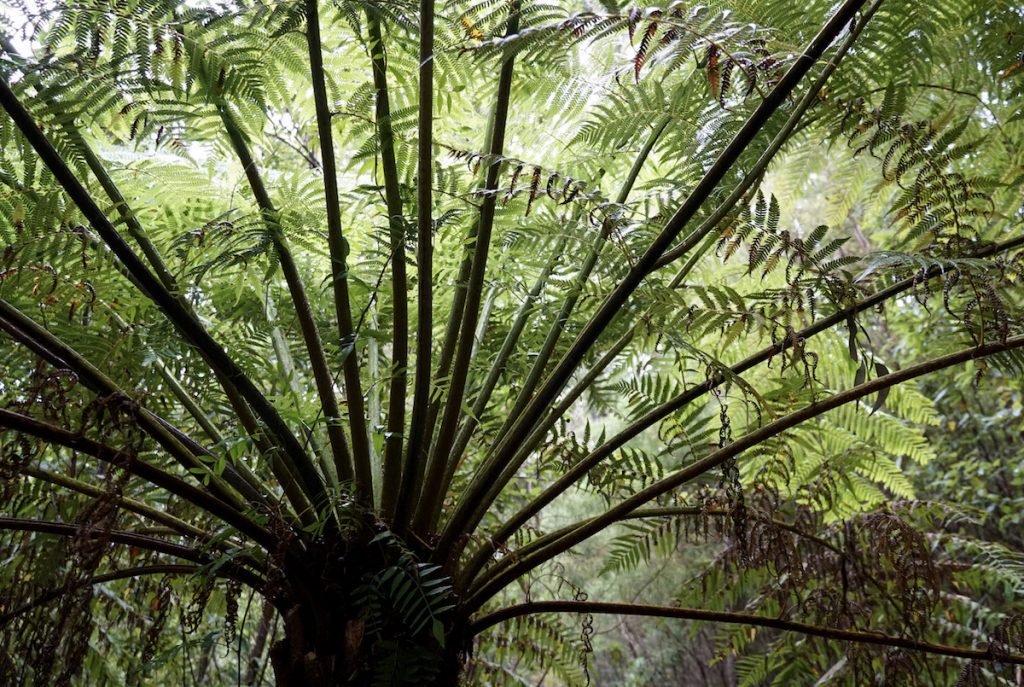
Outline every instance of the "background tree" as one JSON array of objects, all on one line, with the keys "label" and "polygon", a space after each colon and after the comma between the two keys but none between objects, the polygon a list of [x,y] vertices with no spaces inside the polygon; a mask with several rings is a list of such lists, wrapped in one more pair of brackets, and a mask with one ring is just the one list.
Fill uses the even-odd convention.
[{"label": "background tree", "polygon": [[[595,618],[608,615],[706,622],[683,664],[748,684],[993,684],[1024,664],[1024,624],[1015,614],[1017,547],[954,491],[935,483],[923,499],[912,484],[956,425],[926,380],[944,379],[944,394],[992,384],[1012,395],[1024,362],[1019,311],[1024,16],[1013,5],[895,0],[795,3],[771,0],[644,8],[519,0],[502,3],[305,2],[128,0],[61,3],[9,1],[4,5],[0,135],[0,329],[4,337],[0,452],[4,489],[0,675],[18,684],[275,681],[277,685],[578,684],[592,679]],[[681,551],[686,584],[646,567],[658,555]],[[657,584],[625,587],[638,568]],[[967,405],[965,424],[996,412]]]}]

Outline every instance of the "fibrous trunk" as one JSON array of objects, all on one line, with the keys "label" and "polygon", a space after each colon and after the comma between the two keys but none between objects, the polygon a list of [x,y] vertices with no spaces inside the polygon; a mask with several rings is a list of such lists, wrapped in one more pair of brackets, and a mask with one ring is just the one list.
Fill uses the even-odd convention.
[{"label": "fibrous trunk", "polygon": [[282,618],[284,633],[271,647],[270,658],[278,687],[338,687],[344,685],[434,686],[445,687],[459,684],[459,675],[465,662],[466,624],[459,614],[451,583],[438,567],[422,563],[389,531],[366,542],[328,546],[324,544],[309,547],[281,567],[281,576],[273,582],[275,595],[274,602]]}]

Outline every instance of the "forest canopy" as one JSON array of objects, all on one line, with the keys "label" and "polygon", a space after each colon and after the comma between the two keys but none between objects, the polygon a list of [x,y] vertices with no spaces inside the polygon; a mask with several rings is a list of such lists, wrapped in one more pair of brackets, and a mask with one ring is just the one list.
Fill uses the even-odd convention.
[{"label": "forest canopy", "polygon": [[0,30],[0,683],[24,685],[808,685],[1019,685],[1024,664],[1024,476],[1021,471],[1024,352],[1024,10],[1015,4],[960,0],[714,0],[654,7],[609,0],[1,0]]}]

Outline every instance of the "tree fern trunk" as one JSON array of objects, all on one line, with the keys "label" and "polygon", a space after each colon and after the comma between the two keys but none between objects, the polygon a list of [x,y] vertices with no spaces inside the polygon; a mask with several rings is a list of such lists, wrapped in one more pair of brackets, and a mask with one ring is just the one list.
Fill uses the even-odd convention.
[{"label": "tree fern trunk", "polygon": [[457,612],[451,583],[436,567],[423,564],[411,553],[409,547],[391,533],[364,530],[354,542],[324,541],[311,545],[303,556],[282,563],[282,575],[270,581],[268,592],[283,622],[283,636],[270,649],[270,660],[278,687],[338,687],[343,685],[438,686],[458,685],[471,637],[468,617]]},{"label": "tree fern trunk", "polygon": [[[403,659],[401,650],[379,646],[361,646],[358,653],[351,655],[344,653],[353,646],[345,643],[354,636],[331,636],[321,643],[318,636],[311,641],[305,636],[289,633],[270,649],[276,687],[338,687],[352,685],[388,684],[389,668]],[[429,687],[456,687],[460,685],[464,662],[459,652],[440,650],[435,658],[436,671],[433,675],[396,683]]]}]

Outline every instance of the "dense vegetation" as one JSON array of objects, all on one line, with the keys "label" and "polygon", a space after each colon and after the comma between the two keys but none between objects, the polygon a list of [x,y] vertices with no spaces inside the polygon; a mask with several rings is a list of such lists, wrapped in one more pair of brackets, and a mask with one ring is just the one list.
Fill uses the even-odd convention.
[{"label": "dense vegetation", "polygon": [[1024,656],[1021,421],[1024,134],[1024,13],[1016,4],[954,0],[726,0],[655,7],[554,0],[390,0],[3,0],[0,16],[0,676],[2,684],[555,685],[559,684],[1019,685]]}]

